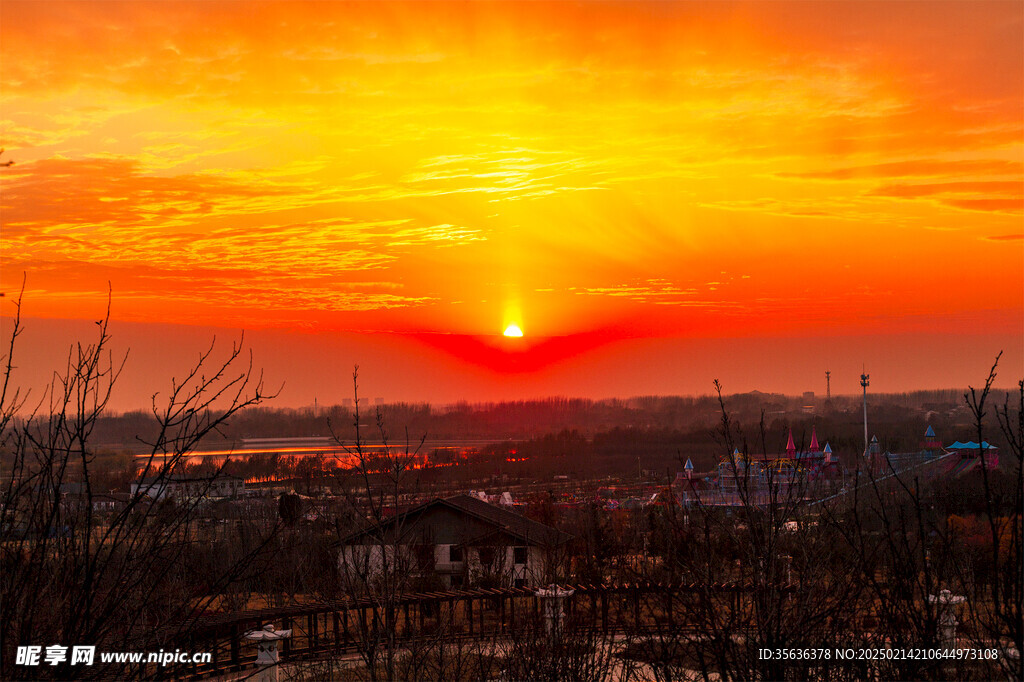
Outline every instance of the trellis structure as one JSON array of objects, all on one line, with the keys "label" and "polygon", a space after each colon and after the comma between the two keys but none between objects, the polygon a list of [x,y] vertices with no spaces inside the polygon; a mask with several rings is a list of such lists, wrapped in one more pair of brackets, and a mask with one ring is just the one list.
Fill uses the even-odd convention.
[{"label": "trellis structure", "polygon": [[[292,637],[281,642],[281,663],[359,652],[383,631],[394,632],[394,641],[410,645],[443,634],[446,641],[508,637],[537,619],[542,609],[535,587],[507,587],[413,593],[397,596],[384,602],[370,598],[350,599],[212,615],[200,619],[186,641],[178,643],[182,650],[212,653],[212,662],[175,671],[173,676],[198,678],[238,671],[254,664],[256,647],[244,639],[245,632],[271,624],[284,630],[292,630]],[[736,583],[707,584],[638,583],[558,585],[574,592],[567,604],[568,616],[575,626],[604,634],[681,632],[691,627],[685,615],[692,601],[714,592],[718,601],[730,594],[735,614],[741,610],[745,595],[752,593],[756,586]],[[789,591],[789,586],[777,586],[780,591]]]}]

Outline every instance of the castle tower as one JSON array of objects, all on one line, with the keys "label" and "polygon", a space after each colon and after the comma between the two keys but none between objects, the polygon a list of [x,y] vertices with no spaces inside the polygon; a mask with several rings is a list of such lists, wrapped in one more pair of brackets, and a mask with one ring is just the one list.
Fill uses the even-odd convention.
[{"label": "castle tower", "polygon": [[820,449],[816,435],[816,428],[812,425],[812,436],[809,449],[809,453],[815,454],[819,453]]},{"label": "castle tower", "polygon": [[929,425],[924,435],[923,448],[926,450],[938,450],[942,449],[941,441],[937,437],[933,427]]},{"label": "castle tower", "polygon": [[792,429],[790,427],[786,449],[787,456],[791,457],[795,456],[796,450],[792,433]]},{"label": "castle tower", "polygon": [[881,453],[880,444],[876,435],[872,435],[867,452],[868,460],[872,471],[877,475],[889,473],[885,460]]}]

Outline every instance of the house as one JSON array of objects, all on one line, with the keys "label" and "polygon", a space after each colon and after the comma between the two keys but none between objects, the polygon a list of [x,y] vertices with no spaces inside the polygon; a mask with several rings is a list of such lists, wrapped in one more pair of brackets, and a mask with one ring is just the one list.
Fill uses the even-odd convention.
[{"label": "house", "polygon": [[203,497],[236,497],[245,493],[245,482],[243,478],[222,472],[210,475],[171,473],[161,473],[145,477],[131,484],[131,496],[142,494],[147,495],[155,499],[170,497],[178,501]]},{"label": "house", "polygon": [[361,573],[365,577],[382,571],[385,564],[418,576],[436,575],[449,587],[458,588],[488,576],[506,585],[518,586],[546,584],[553,551],[571,538],[567,534],[502,507],[494,505],[469,495],[458,495],[445,499],[434,499],[348,536],[340,544],[339,566],[344,574],[351,577]]}]

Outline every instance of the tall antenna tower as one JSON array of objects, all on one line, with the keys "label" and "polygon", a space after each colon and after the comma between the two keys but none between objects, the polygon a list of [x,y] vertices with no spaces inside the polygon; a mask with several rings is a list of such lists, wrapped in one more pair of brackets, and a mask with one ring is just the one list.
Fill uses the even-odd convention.
[{"label": "tall antenna tower", "polygon": [[868,427],[867,416],[866,390],[869,385],[869,376],[862,368],[862,374],[860,377],[863,390],[863,408],[864,430],[864,441],[865,445],[864,450],[864,455],[866,459],[869,454]]},{"label": "tall antenna tower", "polygon": [[831,398],[830,391],[830,377],[831,371],[826,370],[825,374],[826,378],[826,383],[827,387],[826,392],[826,398],[829,402]]}]

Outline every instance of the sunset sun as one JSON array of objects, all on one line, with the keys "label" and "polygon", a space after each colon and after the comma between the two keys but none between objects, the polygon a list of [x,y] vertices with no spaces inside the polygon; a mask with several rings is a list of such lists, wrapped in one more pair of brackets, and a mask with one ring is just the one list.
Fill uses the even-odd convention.
[{"label": "sunset sun", "polygon": [[513,323],[507,326],[503,333],[504,337],[523,337],[523,332],[517,324]]}]

